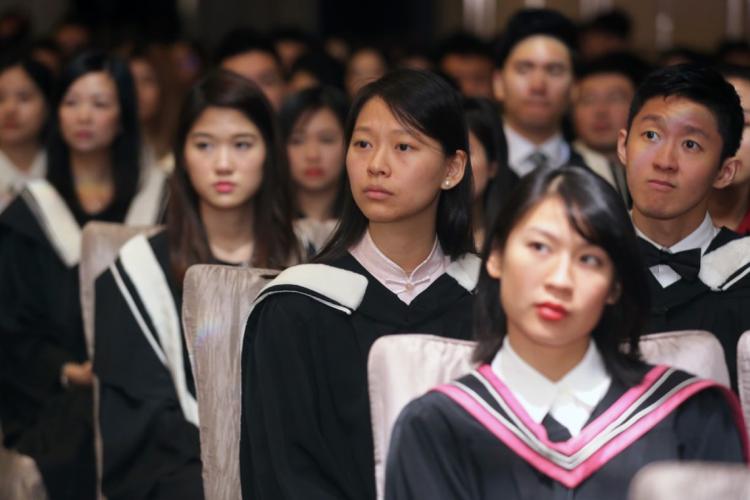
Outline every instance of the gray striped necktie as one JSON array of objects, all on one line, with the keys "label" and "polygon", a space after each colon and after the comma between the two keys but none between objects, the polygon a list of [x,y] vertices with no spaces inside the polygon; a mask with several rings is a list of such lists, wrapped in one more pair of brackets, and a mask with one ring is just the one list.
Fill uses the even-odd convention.
[{"label": "gray striped necktie", "polygon": [[548,168],[549,162],[547,155],[542,152],[537,150],[532,153],[528,156],[528,160],[534,165],[535,170]]}]

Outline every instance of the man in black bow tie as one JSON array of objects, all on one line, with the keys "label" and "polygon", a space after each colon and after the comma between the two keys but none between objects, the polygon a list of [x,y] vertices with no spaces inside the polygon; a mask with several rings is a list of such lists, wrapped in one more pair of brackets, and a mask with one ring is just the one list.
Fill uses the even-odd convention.
[{"label": "man in black bow tie", "polygon": [[730,185],[740,161],[734,156],[740,143],[744,121],[739,99],[732,86],[718,73],[711,69],[694,65],[682,65],[658,70],[648,76],[637,90],[631,105],[627,129],[619,133],[618,154],[627,171],[627,181],[633,200],[632,219],[641,241],[642,254],[649,271],[653,306],[650,322],[651,332],[688,329],[705,329],[715,334],[722,344],[733,383],[736,388],[736,347],[739,336],[750,327],[750,315],[745,310],[750,304],[750,238],[743,238],[724,228],[716,228],[707,212],[708,200],[713,188],[720,189]]}]

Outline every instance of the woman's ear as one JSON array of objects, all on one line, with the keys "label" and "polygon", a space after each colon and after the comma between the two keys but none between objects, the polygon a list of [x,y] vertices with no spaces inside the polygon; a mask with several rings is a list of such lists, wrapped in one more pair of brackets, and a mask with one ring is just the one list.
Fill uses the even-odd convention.
[{"label": "woman's ear", "polygon": [[456,150],[454,154],[446,159],[447,165],[446,174],[441,186],[445,190],[451,189],[457,185],[462,179],[464,175],[468,158],[466,152],[462,150]]},{"label": "woman's ear", "polygon": [[493,250],[490,254],[487,260],[486,265],[486,270],[489,276],[495,279],[500,279],[502,272],[502,256],[500,250]]},{"label": "woman's ear", "polygon": [[620,282],[615,282],[612,287],[606,301],[607,305],[612,305],[616,304],[619,300],[622,294],[622,288]]}]

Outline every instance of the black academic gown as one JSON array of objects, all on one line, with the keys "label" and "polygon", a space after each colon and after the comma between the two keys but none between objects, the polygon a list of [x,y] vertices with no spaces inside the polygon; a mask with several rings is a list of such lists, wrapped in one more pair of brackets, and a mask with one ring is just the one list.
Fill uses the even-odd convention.
[{"label": "black academic gown", "polygon": [[[240,459],[243,496],[246,500],[325,499],[367,500],[375,498],[373,444],[368,393],[367,362],[370,346],[381,336],[399,333],[428,333],[463,339],[470,339],[473,296],[468,289],[447,273],[437,279],[408,306],[364,269],[350,254],[331,264],[363,278],[363,297],[359,306],[349,307],[302,284],[271,286],[262,293],[246,327],[242,356],[243,397],[241,454]],[[347,281],[331,274],[329,283],[322,284],[349,295],[360,293],[356,281],[350,292]]]},{"label": "black academic gown", "polygon": [[[664,289],[649,270],[647,273],[651,295],[652,307],[648,325],[648,332],[658,332],[691,329],[707,330],[716,336],[723,348],[733,388],[737,390],[737,345],[739,338],[743,332],[750,329],[750,315],[747,308],[750,303],[750,274],[741,276],[750,269],[749,264],[742,262],[750,257],[750,237],[743,238],[729,230],[722,228],[706,250],[701,263],[702,270],[697,279],[690,281],[682,279]],[[741,239],[748,244],[747,249],[739,248],[739,252],[730,252],[718,259],[727,267],[721,273],[709,273],[708,257],[724,249],[731,243],[738,245]],[[713,275],[715,279],[711,286],[705,283],[709,274]],[[737,277],[741,277],[737,282],[731,283]]]},{"label": "black academic gown", "polygon": [[[165,341],[160,337],[159,328],[151,317],[133,277],[127,270],[140,271],[146,269],[143,261],[148,257],[165,277],[165,288],[148,290],[158,295],[156,306],[171,309],[176,318],[180,318],[181,296],[170,271],[167,233],[163,231],[145,241],[143,248],[148,253],[135,263],[137,269],[128,268],[124,262],[133,255],[121,254],[114,266],[97,278],[95,286],[96,297],[94,370],[99,380],[99,408],[98,417],[103,446],[102,493],[111,500],[168,499],[203,499],[198,428],[184,414],[173,377],[167,365],[161,361],[148,339],[158,343],[160,354],[168,350],[167,344],[178,347],[182,354],[182,369],[187,392],[183,396],[195,403],[195,386],[183,335],[180,327],[170,335],[162,328]],[[138,324],[137,315],[143,319],[147,332]],[[130,305],[125,296],[133,300]]]},{"label": "black academic gown", "polygon": [[[0,413],[5,445],[34,458],[41,472],[50,498],[86,499],[94,497],[95,475],[92,424],[92,402],[90,388],[71,387],[67,389],[61,385],[61,367],[68,362],[82,363],[87,360],[81,315],[78,266],[69,266],[62,261],[24,197],[18,197],[0,215],[0,311],[0,364],[2,368],[0,383]],[[121,221],[125,212],[111,211],[100,215],[106,220]],[[76,220],[79,225],[89,221],[78,212]]]},{"label": "black academic gown", "polygon": [[[505,395],[491,394],[497,384],[485,383],[489,378],[483,375],[490,367],[486,365],[476,372],[427,394],[407,405],[397,420],[392,437],[386,472],[385,499],[390,500],[569,499],[626,500],[630,481],[637,471],[648,463],[663,460],[698,460],[728,462],[747,462],[747,441],[737,400],[729,390],[679,371],[657,367],[659,378],[646,385],[656,389],[642,404],[629,399],[628,388],[614,381],[577,438],[552,434],[568,431],[548,416],[543,425],[534,424],[517,402],[514,408]],[[627,418],[618,426],[622,433],[613,432],[609,424],[632,408],[646,412],[642,418]],[[583,446],[592,446],[588,456]]]},{"label": "black academic gown", "polygon": [[[88,359],[83,332],[79,286],[79,271],[77,261],[65,261],[61,253],[48,236],[47,224],[55,224],[57,213],[43,215],[33,197],[24,191],[0,215],[0,338],[0,418],[5,445],[34,458],[41,473],[50,499],[86,500],[95,496],[95,466],[92,419],[92,394],[90,388],[71,387],[66,389],[61,383],[61,371],[64,364],[70,362],[81,363]],[[99,214],[87,214],[78,206],[68,206],[63,203],[67,216],[80,228],[90,221],[123,222],[131,207],[111,205]],[[161,192],[155,188],[151,194],[160,198]]]}]

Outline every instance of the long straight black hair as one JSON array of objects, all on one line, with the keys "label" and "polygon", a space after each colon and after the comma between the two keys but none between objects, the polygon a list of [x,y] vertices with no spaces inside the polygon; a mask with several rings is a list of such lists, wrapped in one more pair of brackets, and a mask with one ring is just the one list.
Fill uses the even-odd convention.
[{"label": "long straight black hair", "polygon": [[[468,134],[460,95],[441,77],[431,72],[402,69],[392,72],[360,89],[351,106],[345,130],[346,145],[350,144],[356,121],[365,104],[374,98],[382,99],[396,118],[407,128],[423,134],[437,141],[440,145],[444,155],[452,155],[461,150],[467,153],[467,165],[462,180],[451,189],[440,191],[436,224],[437,237],[444,252],[453,260],[464,254],[475,251],[471,221],[472,177],[469,157]],[[365,233],[369,222],[354,201],[348,181],[344,195],[343,211],[340,222],[329,242],[315,259],[319,262],[327,262],[345,255],[349,248],[359,242]]]},{"label": "long straight black hair", "polygon": [[263,162],[261,185],[253,199],[253,223],[254,245],[253,266],[277,269],[283,269],[292,262],[300,261],[300,249],[293,231],[289,178],[274,114],[270,104],[256,84],[227,70],[214,70],[192,87],[186,97],[180,113],[174,149],[175,169],[170,180],[170,195],[166,220],[170,249],[170,260],[173,273],[180,284],[188,267],[194,264],[211,262],[212,258],[208,240],[199,210],[199,197],[189,178],[184,150],[190,132],[195,123],[207,109],[212,107],[238,111],[259,129],[266,147],[266,157]]},{"label": "long straight black hair", "polygon": [[111,154],[113,170],[114,194],[112,205],[124,213],[132,200],[136,193],[140,172],[140,140],[134,84],[127,64],[120,58],[98,51],[90,51],[81,54],[72,60],[62,73],[54,106],[51,113],[51,126],[48,147],[48,171],[47,178],[71,207],[80,207],[80,203],[74,189],[70,161],[70,150],[62,135],[58,110],[69,88],[80,78],[90,73],[103,72],[112,78],[116,87],[119,106],[119,131],[111,146]]},{"label": "long straight black hair", "polygon": [[568,221],[577,232],[589,242],[602,248],[613,262],[616,282],[619,288],[619,298],[616,303],[606,306],[599,322],[592,332],[592,337],[604,360],[606,368],[614,378],[628,386],[636,384],[640,375],[638,342],[650,309],[650,302],[644,265],[641,261],[634,229],[629,216],[617,193],[608,183],[592,172],[582,167],[571,166],[558,169],[542,169],[524,177],[496,219],[483,247],[483,263],[478,284],[474,318],[475,334],[478,344],[474,353],[474,361],[490,363],[500,347],[507,332],[507,318],[500,302],[501,281],[491,277],[486,270],[487,259],[495,251],[504,249],[510,234],[522,218],[541,202],[553,196],[560,197],[566,208]]}]

